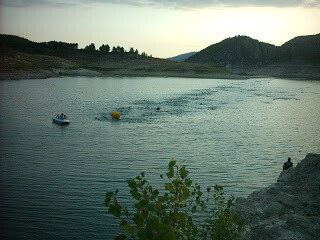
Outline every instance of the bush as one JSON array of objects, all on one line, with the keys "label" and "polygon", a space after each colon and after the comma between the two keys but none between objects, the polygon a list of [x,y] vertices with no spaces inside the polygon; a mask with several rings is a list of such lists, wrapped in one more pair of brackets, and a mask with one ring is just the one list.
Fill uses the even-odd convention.
[{"label": "bush", "polygon": [[[241,235],[246,225],[246,221],[242,219],[238,211],[233,209],[234,201],[233,196],[225,200],[223,186],[214,185],[213,194],[210,196],[211,188],[207,186],[206,193],[202,193],[200,185],[191,183],[193,182],[188,176],[188,172],[185,166],[176,165],[176,161],[172,160],[169,164],[168,171],[166,175],[171,182],[165,183],[165,193],[162,195],[147,182],[144,171],[134,179],[127,180],[131,195],[134,200],[133,208],[129,211],[127,207],[121,206],[117,199],[118,189],[114,192],[107,192],[104,205],[108,208],[108,212],[116,217],[121,218],[120,224],[124,229],[124,233],[119,235],[114,239],[146,239],[155,240],[196,239],[242,239]],[[160,175],[161,179],[164,176]]]}]

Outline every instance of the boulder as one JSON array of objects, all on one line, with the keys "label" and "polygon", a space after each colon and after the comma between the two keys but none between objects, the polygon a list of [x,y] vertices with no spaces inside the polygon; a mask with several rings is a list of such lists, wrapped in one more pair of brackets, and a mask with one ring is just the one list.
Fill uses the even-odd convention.
[{"label": "boulder", "polygon": [[251,194],[246,198],[237,198],[235,206],[241,213],[245,217],[249,219],[249,223],[244,235],[244,239],[287,240],[320,240],[320,154],[307,154],[305,158],[298,163],[296,167],[292,167],[287,170],[282,171],[276,183]]}]

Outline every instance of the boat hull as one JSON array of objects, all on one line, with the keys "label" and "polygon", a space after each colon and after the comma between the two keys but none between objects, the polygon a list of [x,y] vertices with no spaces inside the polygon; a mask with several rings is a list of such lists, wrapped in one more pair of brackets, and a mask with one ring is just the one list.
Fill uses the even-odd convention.
[{"label": "boat hull", "polygon": [[52,119],[54,123],[65,125],[65,124],[69,124],[70,122],[70,121],[66,119],[62,119],[54,118]]}]

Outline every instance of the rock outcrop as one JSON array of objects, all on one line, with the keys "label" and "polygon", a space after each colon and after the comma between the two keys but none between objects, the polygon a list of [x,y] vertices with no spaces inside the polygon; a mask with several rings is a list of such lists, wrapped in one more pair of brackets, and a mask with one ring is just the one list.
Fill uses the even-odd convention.
[{"label": "rock outcrop", "polygon": [[245,239],[274,240],[272,239],[283,240],[320,240],[320,154],[308,154],[296,167],[289,168],[287,171],[282,171],[276,183],[266,188],[254,192],[246,198],[238,198],[236,201],[236,207],[244,216],[249,218],[249,224],[245,234]]}]

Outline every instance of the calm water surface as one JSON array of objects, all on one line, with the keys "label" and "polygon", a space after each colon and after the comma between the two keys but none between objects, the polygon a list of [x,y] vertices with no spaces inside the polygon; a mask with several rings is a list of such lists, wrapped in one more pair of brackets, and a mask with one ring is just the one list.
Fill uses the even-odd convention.
[{"label": "calm water surface", "polygon": [[[84,77],[11,81],[0,81],[1,107],[0,127],[1,161],[1,215],[2,239],[111,239],[118,230],[118,220],[111,217],[103,206],[105,193],[119,188],[122,201],[128,202],[128,190],[125,181],[144,171],[151,182],[159,184],[159,173],[165,173],[168,162],[173,158],[187,165],[193,179],[204,187],[219,184],[225,186],[226,193],[238,196],[246,196],[253,191],[275,182],[287,157],[292,157],[295,164],[309,152],[320,153],[320,82],[273,79],[226,80],[169,78],[88,78]],[[67,114],[72,124],[63,127],[52,123],[52,117],[61,112]],[[112,110],[121,113],[121,121],[113,120],[108,116]],[[162,109],[158,112],[154,111],[158,105]]]}]

